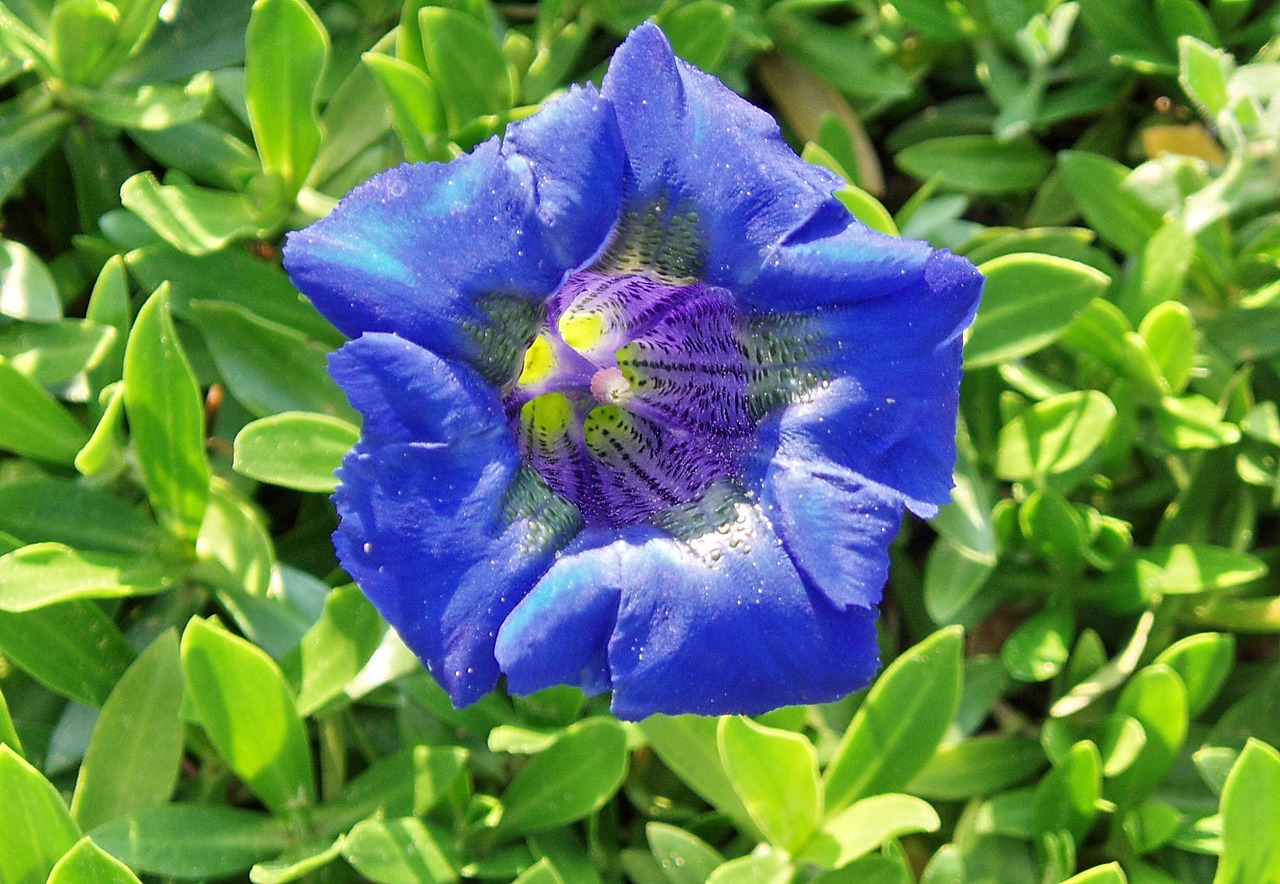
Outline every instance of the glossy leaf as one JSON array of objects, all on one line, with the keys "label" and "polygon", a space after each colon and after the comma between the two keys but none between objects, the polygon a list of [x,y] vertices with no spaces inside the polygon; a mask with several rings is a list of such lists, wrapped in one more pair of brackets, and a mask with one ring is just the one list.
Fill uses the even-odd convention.
[{"label": "glossy leaf", "polygon": [[1043,348],[1062,335],[1088,304],[1105,290],[1109,282],[1108,276],[1091,267],[1068,259],[1030,253],[1000,256],[982,265],[980,269],[986,277],[982,301],[965,348],[966,368],[988,366],[1027,355]]},{"label": "glossy leaf", "polygon": [[527,764],[515,777],[502,795],[503,813],[499,823],[499,831],[511,835],[544,831],[587,816],[601,807],[619,788],[627,767],[626,738],[621,726],[612,718],[596,717],[583,720],[567,728],[550,748],[532,757]]},{"label": "glossy leaf", "polygon": [[329,55],[329,38],[323,24],[304,0],[256,0],[246,37],[245,98],[256,144],[265,170],[279,175],[294,194],[300,189],[319,152],[322,134],[316,108],[317,90]]},{"label": "glossy leaf", "polygon": [[198,619],[191,620],[182,638],[182,663],[192,703],[207,734],[223,759],[272,810],[282,813],[314,802],[310,744],[285,681],[276,665],[260,648]]},{"label": "glossy leaf", "polygon": [[167,802],[177,782],[183,751],[184,727],[180,717],[183,690],[178,643],[174,632],[164,632],[126,671],[108,698],[98,718],[81,767],[71,805],[72,815],[85,830]]},{"label": "glossy leaf", "polygon": [[780,849],[794,851],[803,846],[817,827],[822,811],[822,799],[818,776],[816,753],[811,743],[802,735],[763,726],[740,716],[721,717],[717,736],[721,759],[735,789],[752,818],[768,840]]},{"label": "glossy leaf", "polygon": [[0,744],[0,795],[6,796],[0,803],[0,831],[6,834],[0,841],[0,879],[17,884],[39,884],[44,881],[56,863],[80,838],[80,833],[55,787],[9,746]]},{"label": "glossy leaf", "polygon": [[931,758],[958,709],[962,684],[962,631],[952,626],[937,632],[902,654],[880,674],[842,739],[824,775],[827,815],[833,815],[861,798],[903,788]]},{"label": "glossy leaf", "polygon": [[124,363],[124,401],[133,440],[149,497],[161,524],[178,540],[193,544],[203,519],[209,493],[210,469],[204,446],[204,413],[199,387],[179,341],[168,308],[167,287],[163,287],[150,297],[137,316],[129,340]]}]

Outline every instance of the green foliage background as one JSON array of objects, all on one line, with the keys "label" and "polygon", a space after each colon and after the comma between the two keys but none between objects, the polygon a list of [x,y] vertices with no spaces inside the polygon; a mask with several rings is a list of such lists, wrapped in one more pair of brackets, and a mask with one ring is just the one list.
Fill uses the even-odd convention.
[{"label": "green foliage background", "polygon": [[[1280,10],[1262,0],[695,0],[554,0],[544,3],[257,0],[4,0],[0,11],[0,637],[0,881],[10,884],[189,879],[421,882],[513,879],[527,884],[801,882],[1280,882],[1280,411]],[[867,224],[966,253],[988,276],[986,296],[967,347],[956,499],[933,523],[904,526],[881,625],[886,669],[868,691],[826,707],[783,709],[755,720],[654,717],[633,726],[610,718],[605,701],[558,689],[515,701],[499,693],[457,712],[338,569],[330,547],[332,470],[357,435],[356,418],[323,366],[341,337],[294,290],[278,265],[282,234],[323,215],[350,187],[399,160],[446,160],[498,132],[570,82],[597,77],[622,34],[655,16],[681,54],[777,113],[796,146],[850,181],[841,198]]]}]

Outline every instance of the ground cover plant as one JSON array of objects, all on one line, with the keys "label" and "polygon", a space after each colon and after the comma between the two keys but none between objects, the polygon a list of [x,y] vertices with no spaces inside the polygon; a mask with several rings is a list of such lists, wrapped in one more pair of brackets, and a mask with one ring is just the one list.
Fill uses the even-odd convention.
[{"label": "ground cover plant", "polygon": [[[1280,520],[1280,11],[1255,0],[894,0],[890,2],[569,0],[536,4],[170,0],[4,0],[0,15],[0,881],[291,880],[599,882],[1280,882]],[[610,714],[609,700],[559,686],[518,698],[500,688],[459,711],[341,570],[332,547],[334,470],[360,434],[360,419],[325,367],[345,338],[298,293],[280,264],[284,235],[321,219],[355,186],[401,161],[447,161],[478,146],[574,83],[599,82],[614,48],[645,19],[661,27],[677,53],[776,115],[797,152],[848,182],[837,196],[868,227],[963,254],[987,279],[965,350],[953,502],[928,523],[908,517],[897,537],[878,629],[882,670],[868,689],[836,702],[745,717],[652,716],[626,723]]]}]

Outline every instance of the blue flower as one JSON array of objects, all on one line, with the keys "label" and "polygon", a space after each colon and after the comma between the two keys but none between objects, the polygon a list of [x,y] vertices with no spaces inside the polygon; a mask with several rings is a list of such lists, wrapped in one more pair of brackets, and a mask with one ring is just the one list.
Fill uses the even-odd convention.
[{"label": "blue flower", "polygon": [[677,60],[659,29],[645,24],[619,48],[601,89],[575,88],[496,139],[447,164],[401,165],[356,188],[328,217],[289,238],[284,260],[295,283],[351,341],[332,357],[330,370],[364,418],[361,439],[341,467],[335,542],[341,562],[459,706],[474,702],[505,676],[509,691],[522,694],[562,683],[611,694],[615,714],[761,712],[781,705],[831,701],[865,684],[878,667],[874,621],[903,507],[928,518],[950,497],[962,332],[973,319],[982,279],[964,258],[867,230],[831,196],[841,182],[791,152],[771,119],[709,76]]}]

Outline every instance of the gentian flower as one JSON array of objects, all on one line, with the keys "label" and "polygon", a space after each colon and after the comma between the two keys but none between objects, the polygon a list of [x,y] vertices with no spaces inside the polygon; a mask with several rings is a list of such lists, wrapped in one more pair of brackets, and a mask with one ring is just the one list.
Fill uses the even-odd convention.
[{"label": "gentian flower", "polygon": [[331,372],[364,418],[361,439],[339,469],[337,550],[342,564],[459,706],[474,702],[504,677],[513,694],[568,683],[592,694],[610,690],[616,715],[758,713],[783,705],[832,701],[866,684],[878,666],[874,623],[903,507],[928,518],[950,497],[962,333],[973,318],[982,278],[963,258],[867,230],[831,194],[842,182],[793,154],[771,119],[710,76],[678,60],[658,27],[644,24],[617,50],[601,89],[575,87],[505,133],[447,164],[403,165],[357,187],[324,219],[289,237],[284,262],[297,286],[351,340],[331,358]]}]

